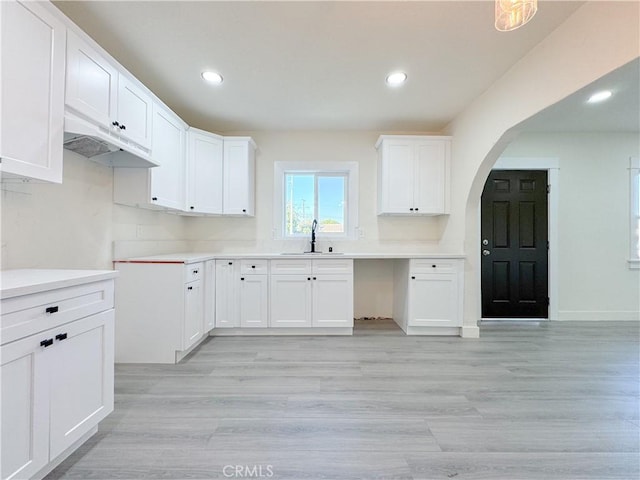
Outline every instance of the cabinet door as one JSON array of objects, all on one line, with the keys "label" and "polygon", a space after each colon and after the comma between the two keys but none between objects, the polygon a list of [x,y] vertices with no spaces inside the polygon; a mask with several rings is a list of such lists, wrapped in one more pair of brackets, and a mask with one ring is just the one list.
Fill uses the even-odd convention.
[{"label": "cabinet door", "polygon": [[313,294],[312,327],[353,327],[353,276],[348,274],[336,275],[325,274],[313,276]]},{"label": "cabinet door", "polygon": [[445,188],[447,164],[447,143],[443,141],[422,141],[416,145],[415,154],[415,174],[414,178],[415,184],[415,212],[421,214],[441,214],[445,213]]},{"label": "cabinet door", "polygon": [[78,113],[97,124],[113,131],[112,122],[117,120],[117,105],[118,71],[103,57],[79,38],[79,37],[69,30],[67,41],[67,78],[65,98],[66,105]]},{"label": "cabinet door", "polygon": [[203,318],[204,324],[203,331],[205,334],[215,327],[215,306],[216,284],[216,273],[215,260],[210,260],[205,263],[205,275],[203,296],[204,298],[204,313]]},{"label": "cabinet door", "polygon": [[311,327],[311,310],[312,280],[310,275],[271,275],[270,282],[270,327]]},{"label": "cabinet door", "polygon": [[456,274],[416,274],[411,276],[409,290],[409,326],[461,326],[461,320],[458,314],[458,284]]},{"label": "cabinet door", "polygon": [[264,328],[268,327],[268,275],[246,275],[240,277],[240,297],[239,301],[240,309],[240,324],[241,328],[254,327]]},{"label": "cabinet door", "polygon": [[385,140],[383,144],[378,175],[380,175],[379,206],[379,213],[390,214],[412,214],[414,206],[414,151],[413,144],[408,141]]},{"label": "cabinet door", "polygon": [[185,306],[183,334],[182,350],[186,350],[201,338],[203,334],[203,297],[202,284],[201,279],[185,284]]},{"label": "cabinet door", "polygon": [[135,84],[122,74],[118,77],[117,114],[117,120],[119,124],[120,135],[147,149],[151,148],[152,121],[153,103],[152,97],[144,90]]},{"label": "cabinet door", "polygon": [[4,177],[11,176],[25,177],[58,183],[62,183],[62,168],[64,121],[65,47],[66,27],[42,5],[36,2],[1,1],[0,6],[0,69],[2,73],[2,83],[0,91],[0,167]]},{"label": "cabinet door", "polygon": [[187,164],[189,181],[188,182],[188,192],[187,211],[212,214],[222,214],[223,208],[223,141],[220,137],[200,133],[189,129],[187,133],[188,139],[188,160]]},{"label": "cabinet door", "polygon": [[216,314],[215,319],[215,324],[216,328],[235,328],[240,326],[238,302],[238,289],[237,282],[238,276],[239,262],[232,260],[216,260],[216,284],[215,307]]},{"label": "cabinet door", "polygon": [[1,442],[0,446],[1,478],[30,478],[49,462],[49,385],[48,370],[50,363],[49,347],[42,347],[39,342],[53,337],[49,330],[2,346],[0,374],[1,384]]},{"label": "cabinet door", "polygon": [[55,329],[54,343],[51,347],[51,366],[49,374],[50,388],[50,459],[56,457],[94,427],[113,410],[114,362],[114,310],[109,310],[68,324]]},{"label": "cabinet door", "polygon": [[151,181],[150,203],[174,209],[183,210],[185,203],[185,147],[184,143],[185,135],[185,128],[181,121],[171,112],[154,103],[152,150],[152,158],[160,165],[150,169]]},{"label": "cabinet door", "polygon": [[237,215],[254,216],[254,176],[255,164],[253,147],[250,141],[246,140],[230,140],[224,139],[224,146],[223,171],[224,177],[224,184],[223,213],[229,215]]}]

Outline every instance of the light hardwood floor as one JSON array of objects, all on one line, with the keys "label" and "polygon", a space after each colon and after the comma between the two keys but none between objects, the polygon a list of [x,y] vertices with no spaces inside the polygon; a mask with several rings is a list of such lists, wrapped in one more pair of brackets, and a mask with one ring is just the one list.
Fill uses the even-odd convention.
[{"label": "light hardwood floor", "polygon": [[129,479],[263,478],[284,479],[639,479],[639,323],[581,322],[482,325],[480,340],[449,337],[407,337],[390,321],[358,321],[354,337],[212,337],[179,366],[116,365],[116,411],[102,423],[98,433],[46,478]]}]

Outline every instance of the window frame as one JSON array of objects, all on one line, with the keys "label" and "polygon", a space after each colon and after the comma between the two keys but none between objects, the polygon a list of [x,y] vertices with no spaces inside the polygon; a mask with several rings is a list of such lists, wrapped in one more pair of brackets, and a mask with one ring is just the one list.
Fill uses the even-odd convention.
[{"label": "window frame", "polygon": [[[330,176],[345,176],[345,233],[335,233],[317,232],[317,238],[327,240],[355,240],[358,236],[358,187],[359,183],[358,174],[358,162],[336,162],[332,161],[320,162],[290,161],[274,162],[274,207],[273,212],[274,220],[274,239],[290,241],[299,241],[308,237],[308,235],[302,234],[287,235],[285,231],[286,225],[285,174],[292,174]],[[317,212],[317,189],[314,193],[314,212]]]},{"label": "window frame", "polygon": [[630,201],[629,206],[629,259],[628,261],[630,269],[640,269],[640,234],[638,225],[640,224],[640,158],[631,156],[629,164],[629,197]]}]

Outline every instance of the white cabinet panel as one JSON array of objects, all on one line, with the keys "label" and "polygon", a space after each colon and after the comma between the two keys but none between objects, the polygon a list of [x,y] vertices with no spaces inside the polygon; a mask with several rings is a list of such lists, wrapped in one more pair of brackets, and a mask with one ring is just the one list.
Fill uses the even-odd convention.
[{"label": "white cabinet panel", "polygon": [[415,172],[414,205],[420,212],[434,213],[445,212],[445,183],[448,181],[446,172],[447,162],[447,149],[448,143],[440,141],[422,141],[415,146]]},{"label": "white cabinet panel", "polygon": [[13,177],[26,178],[62,183],[62,170],[64,115],[65,53],[66,27],[42,4],[34,2],[1,1],[0,6],[0,68],[2,72],[2,85],[0,91],[0,151],[2,179],[7,180]]},{"label": "white cabinet panel", "polygon": [[458,316],[458,289],[457,278],[455,274],[444,275],[434,274],[414,274],[411,279],[409,293],[411,299],[410,308],[409,326],[462,326]]},{"label": "white cabinet panel", "polygon": [[204,269],[204,290],[203,294],[204,300],[204,317],[203,315],[204,325],[203,330],[205,334],[215,327],[215,306],[216,284],[216,271],[215,260],[209,260],[205,262]]},{"label": "white cabinet panel", "polygon": [[188,180],[187,211],[191,212],[211,214],[222,214],[223,210],[223,137],[191,128],[187,131],[188,147],[187,160]]},{"label": "white cabinet panel", "polygon": [[378,207],[386,213],[398,213],[407,214],[413,206],[414,200],[414,191],[413,187],[414,179],[414,161],[413,157],[412,146],[404,142],[398,142],[390,141],[383,145],[382,162],[379,171],[381,186],[380,191],[382,196],[380,201],[383,205]]},{"label": "white cabinet panel", "polygon": [[187,350],[197,342],[203,335],[203,293],[201,280],[196,280],[185,284],[185,307],[183,341],[182,350]]},{"label": "white cabinet panel", "polygon": [[255,144],[251,138],[245,137],[226,137],[224,140],[223,167],[224,185],[223,214],[230,215],[253,216],[255,209]]},{"label": "white cabinet panel", "polygon": [[247,274],[240,277],[239,292],[240,327],[245,328],[264,328],[268,327],[268,275]]},{"label": "white cabinet panel", "polygon": [[270,327],[311,327],[312,280],[310,275],[271,275],[270,282]]},{"label": "white cabinet panel", "polygon": [[49,373],[51,385],[50,402],[50,457],[53,459],[87,433],[113,410],[114,360],[113,346],[114,340],[114,311],[110,310],[70,324],[59,327],[52,333],[54,341],[50,352],[52,356],[51,361],[55,368],[51,368]]},{"label": "white cabinet panel", "polygon": [[240,262],[235,260],[216,260],[216,288],[215,305],[216,313],[215,324],[216,328],[234,328],[240,326],[239,309],[239,291],[238,282]]},{"label": "white cabinet panel", "polygon": [[139,87],[121,73],[118,78],[117,115],[117,119],[120,131],[119,135],[126,138],[139,145],[147,149],[151,147],[152,131],[152,121],[153,101],[151,95],[146,91]]},{"label": "white cabinet panel", "polygon": [[46,332],[42,335],[30,336],[21,340],[2,346],[0,374],[1,386],[1,418],[2,422],[0,451],[1,467],[1,478],[30,478],[49,462],[49,404],[48,353],[40,344],[41,339],[46,339]]},{"label": "white cabinet panel", "polygon": [[117,119],[118,70],[101,55],[71,31],[69,31],[67,41],[67,78],[65,98],[65,104],[77,113],[108,129],[112,127],[111,123]]},{"label": "white cabinet panel", "polygon": [[335,274],[333,275],[327,274],[317,275],[313,277],[313,300],[312,327],[353,327],[353,275]]}]

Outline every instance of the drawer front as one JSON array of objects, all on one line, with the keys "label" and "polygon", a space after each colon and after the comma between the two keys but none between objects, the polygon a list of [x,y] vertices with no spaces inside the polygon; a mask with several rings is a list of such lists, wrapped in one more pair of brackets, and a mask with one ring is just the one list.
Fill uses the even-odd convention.
[{"label": "drawer front", "polygon": [[311,274],[311,260],[307,259],[291,260],[293,259],[284,259],[282,260],[276,259],[271,261],[271,274]]},{"label": "drawer front", "polygon": [[410,272],[413,274],[436,273],[453,273],[457,272],[458,262],[453,260],[418,259],[412,259],[410,265]]},{"label": "drawer front", "polygon": [[100,312],[113,308],[114,304],[114,283],[112,279],[102,281],[11,298],[2,300],[1,335],[3,344]]},{"label": "drawer front", "polygon": [[201,262],[197,263],[189,264],[185,265],[185,283],[187,283],[198,280],[204,278],[204,264]]},{"label": "drawer front", "polygon": [[331,273],[336,273],[353,274],[353,259],[317,259],[312,261],[312,271],[314,274]]},{"label": "drawer front", "polygon": [[264,259],[242,259],[241,262],[241,272],[243,275],[258,274],[268,274],[268,260]]}]

